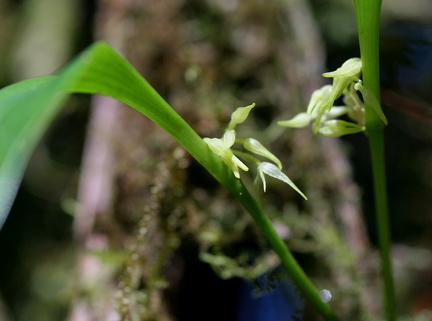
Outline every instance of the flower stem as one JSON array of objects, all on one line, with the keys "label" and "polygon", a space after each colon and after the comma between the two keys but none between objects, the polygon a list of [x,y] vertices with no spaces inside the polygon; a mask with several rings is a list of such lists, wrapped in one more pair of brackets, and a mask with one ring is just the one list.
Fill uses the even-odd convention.
[{"label": "flower stem", "polygon": [[297,262],[283,241],[277,233],[268,217],[258,205],[252,201],[248,203],[255,207],[248,209],[254,219],[260,227],[273,249],[279,256],[283,265],[286,269],[290,276],[307,300],[308,300],[312,303],[319,314],[327,321],[337,321],[339,320],[333,312],[329,305],[323,301],[315,287]]},{"label": "flower stem", "polygon": [[[369,139],[373,174],[375,201],[376,218],[378,234],[378,241],[380,249],[381,271],[383,284],[386,319],[390,321],[396,320],[396,314],[393,276],[390,252],[391,247],[389,221],[386,181],[386,174],[384,154],[383,123],[379,116],[371,107],[366,105],[366,126]],[[354,0],[354,5],[356,13],[358,31],[362,64],[363,85],[372,92],[380,102],[379,61],[379,28],[381,5],[382,0]]]}]

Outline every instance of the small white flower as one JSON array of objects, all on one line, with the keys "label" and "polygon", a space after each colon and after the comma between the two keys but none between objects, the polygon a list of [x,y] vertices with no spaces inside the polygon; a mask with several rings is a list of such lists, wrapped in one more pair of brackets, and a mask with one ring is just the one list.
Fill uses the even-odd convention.
[{"label": "small white flower", "polygon": [[[324,86],[313,93],[309,102],[306,113],[300,113],[290,120],[286,121],[279,121],[278,125],[286,127],[299,128],[307,126],[310,122],[314,121],[313,127],[313,133],[317,133],[330,137],[338,137],[343,135],[361,132],[366,130],[365,125],[365,104],[373,109],[384,123],[387,124],[387,120],[382,110],[379,102],[376,96],[364,86],[359,78],[361,73],[362,65],[360,58],[351,58],[335,71],[324,73],[323,76],[333,78],[333,84]],[[334,101],[342,95],[345,106],[334,106]],[[335,119],[343,115],[346,115],[355,122],[349,122]],[[358,91],[360,91],[363,98],[364,102],[359,97]]]},{"label": "small white flower", "polygon": [[352,81],[358,81],[361,72],[362,64],[360,58],[351,58],[342,64],[342,66],[335,71],[331,72],[323,73],[323,76],[327,78],[334,78],[333,83],[331,99],[333,100],[333,102],[341,96],[343,92],[348,86]]},{"label": "small white flower", "polygon": [[[235,126],[245,121],[250,111],[256,104],[252,104],[248,106],[238,108],[233,112],[229,125],[222,138],[205,138],[203,139],[212,151],[218,155],[234,174],[236,178],[240,178],[239,168],[247,172],[249,169],[237,156],[241,157],[243,160],[257,164],[257,176],[255,180],[256,184],[261,178],[263,185],[264,191],[266,191],[266,182],[264,174],[280,180],[289,185],[306,199],[308,199],[282,171],[282,164],[280,160],[257,140],[253,138],[241,139],[236,139]],[[266,158],[275,163],[262,162],[250,153],[236,150],[232,150],[232,146],[236,143],[243,146],[245,150]],[[307,116],[310,118],[308,122],[312,120],[311,116]]]},{"label": "small white flower", "polygon": [[211,150],[219,156],[223,161],[233,172],[236,178],[240,178],[240,174],[238,168],[247,171],[250,169],[234,155],[231,149],[232,146],[235,142],[235,130],[227,130],[222,138],[223,139],[213,138],[205,138],[203,139],[207,144]]},{"label": "small white flower", "polygon": [[323,114],[324,112],[332,107],[334,100],[331,99],[332,87],[331,85],[326,85],[318,89],[313,92],[309,103],[307,109],[307,113],[311,115],[316,117]]},{"label": "small white flower", "polygon": [[295,116],[291,120],[278,122],[279,126],[295,128],[301,128],[307,126],[311,121],[315,120],[313,127],[314,133],[317,133],[324,114],[331,109],[333,104],[333,100],[331,99],[332,87],[331,85],[326,85],[313,92],[309,103],[307,109],[306,113],[300,113]]}]

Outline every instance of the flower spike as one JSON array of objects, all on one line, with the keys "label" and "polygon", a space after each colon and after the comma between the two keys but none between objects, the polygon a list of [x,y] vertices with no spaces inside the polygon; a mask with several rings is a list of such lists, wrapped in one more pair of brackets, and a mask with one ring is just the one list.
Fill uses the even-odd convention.
[{"label": "flower spike", "polygon": [[[278,122],[278,125],[287,127],[298,128],[304,127],[309,123],[314,121],[312,128],[314,133],[330,137],[338,137],[343,135],[361,132],[366,130],[365,123],[365,104],[373,109],[386,126],[388,122],[381,108],[381,106],[376,96],[362,84],[360,77],[362,69],[362,63],[360,58],[350,58],[341,67],[334,71],[322,74],[324,77],[333,78],[333,84],[324,86],[313,93],[309,102],[306,113],[300,113],[290,120]],[[334,106],[334,102],[342,95],[345,106]],[[346,114],[353,122],[335,119]],[[359,96],[358,91],[360,90],[363,101]]]}]

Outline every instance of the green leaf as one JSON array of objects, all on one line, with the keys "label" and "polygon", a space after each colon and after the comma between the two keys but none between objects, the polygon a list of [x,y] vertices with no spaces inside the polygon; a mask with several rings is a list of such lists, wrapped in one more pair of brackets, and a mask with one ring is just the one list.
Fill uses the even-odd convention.
[{"label": "green leaf", "polygon": [[0,229],[3,225],[14,199],[27,162],[34,147],[59,109],[67,94],[58,91],[61,85],[55,76],[31,79],[3,88],[0,92]]},{"label": "green leaf", "polygon": [[[320,298],[316,289],[295,260],[283,241],[278,235],[271,222],[255,199],[251,195],[240,180],[236,179],[233,173],[215,153],[211,151],[204,141],[159,95],[129,63],[111,48],[108,44],[100,42],[93,45],[70,64],[57,76],[26,81],[0,90],[0,228],[5,220],[16,192],[18,184],[30,154],[40,136],[60,107],[67,93],[95,93],[110,96],[134,108],[149,118],[170,134],[175,139],[228,190],[235,195],[257,223],[295,282],[326,320],[337,320],[332,311]],[[266,172],[271,176],[278,176],[278,167],[269,163],[276,171]]]},{"label": "green leaf", "polygon": [[110,96],[134,108],[152,120],[170,134],[223,185],[236,196],[249,212],[261,213],[262,210],[241,182],[233,174],[220,158],[211,151],[207,145],[187,123],[180,117],[130,64],[106,43],[100,42],[90,47],[56,76],[28,80],[5,88],[0,91],[0,221],[0,228],[7,216],[14,198],[26,164],[35,145],[66,97],[68,93],[92,93]]}]

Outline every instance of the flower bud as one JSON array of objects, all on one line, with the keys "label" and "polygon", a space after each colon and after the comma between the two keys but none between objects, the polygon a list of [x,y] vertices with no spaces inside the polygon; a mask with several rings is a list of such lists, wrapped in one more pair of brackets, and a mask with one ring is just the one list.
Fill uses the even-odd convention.
[{"label": "flower bud", "polygon": [[226,130],[230,130],[235,128],[235,126],[239,124],[244,122],[248,116],[251,109],[255,107],[255,103],[245,107],[240,107],[235,110],[232,114],[231,116],[231,120]]}]

